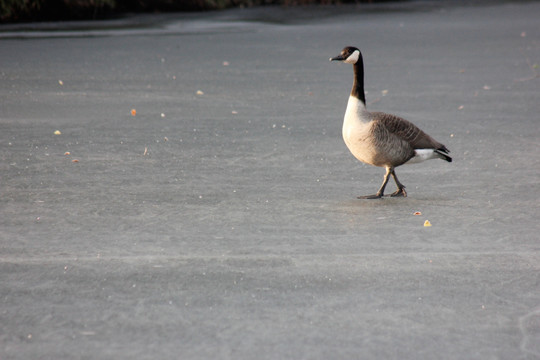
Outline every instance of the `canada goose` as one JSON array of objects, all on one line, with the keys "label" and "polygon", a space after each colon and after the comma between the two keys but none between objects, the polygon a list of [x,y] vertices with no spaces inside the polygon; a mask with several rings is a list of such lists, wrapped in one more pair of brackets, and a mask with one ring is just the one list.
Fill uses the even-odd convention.
[{"label": "canada goose", "polygon": [[343,139],[351,153],[359,160],[365,163],[386,168],[386,173],[382,184],[376,195],[360,196],[359,199],[374,199],[384,197],[384,191],[391,174],[399,190],[390,195],[394,197],[407,197],[405,186],[400,183],[395,173],[395,167],[405,164],[418,163],[426,160],[439,158],[451,162],[452,158],[448,156],[449,150],[442,144],[437,141],[410,122],[397,116],[380,112],[369,112],[366,108],[366,103],[364,89],[364,77],[363,58],[359,49],[355,47],[345,47],[338,56],[329,59],[332,61],[341,61],[353,65],[354,71],[354,81],[345,114],[342,131]]}]

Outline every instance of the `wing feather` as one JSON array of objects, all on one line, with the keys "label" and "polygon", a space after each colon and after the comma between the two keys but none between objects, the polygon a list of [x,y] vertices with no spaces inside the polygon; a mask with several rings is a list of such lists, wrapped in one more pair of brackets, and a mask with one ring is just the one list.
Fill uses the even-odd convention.
[{"label": "wing feather", "polygon": [[445,146],[434,139],[412,123],[398,116],[380,112],[371,113],[373,121],[378,122],[386,128],[388,132],[407,142],[415,149],[436,149],[446,153],[450,152]]}]

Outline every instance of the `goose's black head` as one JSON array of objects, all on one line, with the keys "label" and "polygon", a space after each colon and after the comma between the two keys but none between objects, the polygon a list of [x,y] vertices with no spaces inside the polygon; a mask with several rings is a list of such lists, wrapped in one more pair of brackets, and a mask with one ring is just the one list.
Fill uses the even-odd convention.
[{"label": "goose's black head", "polygon": [[346,63],[352,64],[355,65],[361,56],[359,48],[349,46],[344,48],[338,56],[331,58],[330,57],[330,61],[342,61]]}]

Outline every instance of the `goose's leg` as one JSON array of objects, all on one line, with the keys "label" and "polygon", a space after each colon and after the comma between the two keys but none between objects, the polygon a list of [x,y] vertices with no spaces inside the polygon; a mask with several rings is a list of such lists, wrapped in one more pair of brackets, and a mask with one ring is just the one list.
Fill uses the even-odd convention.
[{"label": "goose's leg", "polygon": [[380,198],[384,195],[384,191],[387,184],[389,180],[391,173],[393,173],[393,168],[389,167],[386,168],[386,173],[384,177],[383,182],[377,193],[375,195],[359,196],[358,199],[376,199]]},{"label": "goose's leg", "polygon": [[391,172],[392,177],[393,177],[398,188],[398,190],[390,195],[390,196],[395,197],[406,197],[407,195],[406,191],[405,190],[405,186],[401,183],[399,181],[394,171],[394,169],[392,169]]}]

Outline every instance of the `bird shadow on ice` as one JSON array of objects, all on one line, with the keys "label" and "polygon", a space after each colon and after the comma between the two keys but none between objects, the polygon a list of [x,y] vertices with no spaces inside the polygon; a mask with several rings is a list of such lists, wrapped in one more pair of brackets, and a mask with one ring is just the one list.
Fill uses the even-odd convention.
[{"label": "bird shadow on ice", "polygon": [[357,216],[371,218],[391,218],[400,217],[404,215],[412,215],[418,212],[423,213],[430,213],[434,208],[446,207],[450,209],[455,208],[457,204],[455,200],[448,197],[424,195],[420,197],[394,198],[390,197],[384,197],[380,199],[360,199],[352,198],[336,202],[327,203],[326,210],[337,213]]},{"label": "bird shadow on ice", "polygon": [[365,199],[351,198],[334,204],[338,206],[356,208],[365,208],[372,209],[388,207],[396,207],[424,205],[440,205],[444,204],[448,205],[456,201],[449,196],[431,195],[420,195],[418,196],[409,196],[405,198],[401,197],[395,197],[385,196],[379,199]]}]

